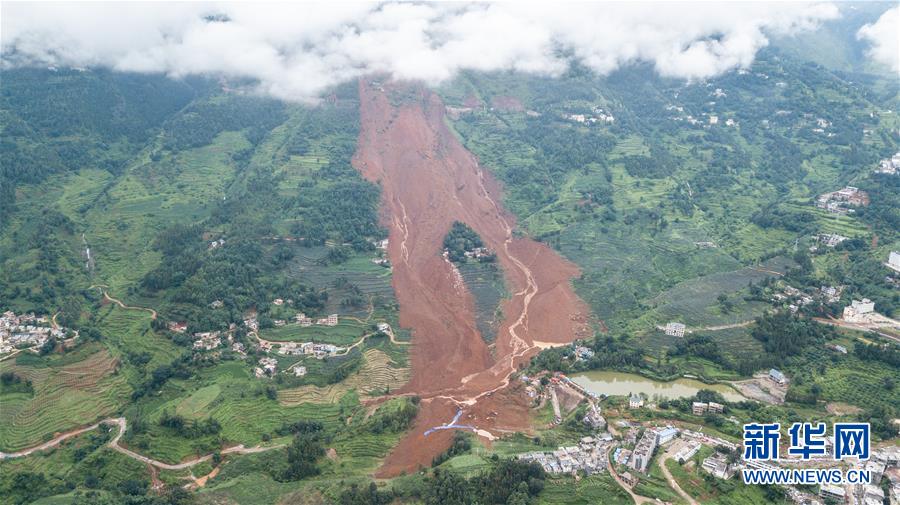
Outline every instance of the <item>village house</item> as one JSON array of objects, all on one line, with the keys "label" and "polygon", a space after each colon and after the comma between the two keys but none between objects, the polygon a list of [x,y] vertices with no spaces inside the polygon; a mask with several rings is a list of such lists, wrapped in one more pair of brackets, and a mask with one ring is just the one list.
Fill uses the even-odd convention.
[{"label": "village house", "polygon": [[222,300],[214,300],[210,305],[211,308],[216,309],[223,307],[224,304]]},{"label": "village house", "polygon": [[187,328],[187,322],[169,321],[167,325],[168,330],[173,332],[180,333],[185,333]]},{"label": "village house", "polygon": [[239,342],[235,342],[232,346],[232,351],[233,351],[239,354],[244,355],[246,354],[244,344],[243,344]]},{"label": "village house", "polygon": [[280,298],[275,298],[272,303],[277,306],[280,306],[284,304],[284,300]]},{"label": "village house", "polygon": [[838,302],[843,291],[843,286],[823,286],[819,289],[821,294],[827,303],[833,303]]},{"label": "village house", "polygon": [[273,321],[274,326],[278,327],[282,327],[286,325],[286,321],[284,320],[277,319]]},{"label": "village house", "polygon": [[708,403],[702,402],[692,402],[692,413],[699,416],[705,414],[708,410]]},{"label": "village house", "polygon": [[701,444],[697,442],[691,442],[684,446],[675,454],[674,458],[679,464],[683,464],[697,454],[701,448]]},{"label": "village house", "polygon": [[891,158],[881,160],[877,169],[876,168],[876,173],[878,173],[890,175],[894,175],[900,172],[900,151]]},{"label": "village house", "polygon": [[273,358],[264,357],[259,360],[259,366],[254,369],[255,376],[258,378],[271,377],[275,375],[277,371],[277,361]]},{"label": "village house", "polygon": [[588,347],[582,346],[575,346],[574,350],[575,354],[577,360],[588,360],[594,356],[594,351]]},{"label": "village house", "polygon": [[708,405],[708,409],[710,413],[724,413],[724,405],[719,403],[713,402],[709,402]]},{"label": "village house", "polygon": [[282,343],[279,347],[278,353],[284,355],[299,355],[304,354],[301,344],[293,342],[285,342],[287,343]]},{"label": "village house", "polygon": [[643,399],[640,395],[636,394],[631,394],[629,397],[629,409],[635,409],[643,407],[644,403]]},{"label": "village house", "polygon": [[818,242],[828,247],[832,248],[849,238],[838,234],[825,234],[818,234]]},{"label": "village house", "polygon": [[305,366],[299,365],[295,365],[292,369],[295,377],[300,377],[305,376],[307,372],[307,368]]},{"label": "village house", "polygon": [[847,348],[841,345],[833,344],[828,343],[830,344],[826,344],[826,348],[830,349],[836,352],[843,354],[847,354],[848,352]]},{"label": "village house", "polygon": [[303,313],[297,313],[295,316],[295,321],[302,327],[310,327],[312,324],[312,319],[308,317]]},{"label": "village house", "polygon": [[868,322],[871,316],[874,312],[874,304],[875,303],[864,297],[862,300],[852,300],[851,304],[843,309],[843,319],[848,322],[859,323],[863,323]]},{"label": "village house", "polygon": [[583,419],[584,424],[596,430],[602,430],[606,428],[607,423],[604,417],[601,415],[600,410],[593,402],[590,402],[589,407]]},{"label": "village house", "polygon": [[338,315],[336,314],[331,314],[325,318],[321,318],[317,320],[317,325],[331,326],[335,326],[339,324]]},{"label": "village house", "polygon": [[258,322],[256,318],[248,318],[243,321],[244,325],[250,329],[252,331],[258,331],[259,327],[259,326]]},{"label": "village house", "polygon": [[890,251],[887,263],[885,265],[895,271],[900,272],[900,252],[894,251]]},{"label": "village house", "polygon": [[721,479],[729,479],[734,472],[734,470],[727,462],[726,456],[723,454],[718,452],[713,455],[703,460],[701,468],[715,477]]},{"label": "village house", "polygon": [[665,327],[665,334],[669,336],[684,337],[686,327],[684,324],[677,322],[668,322]]},{"label": "village house", "polygon": [[768,374],[769,378],[775,382],[780,385],[786,385],[788,381],[785,375],[780,371],[776,369],[772,368]]},{"label": "village house", "polygon": [[380,332],[387,333],[391,332],[391,326],[387,323],[378,323],[377,326],[377,330]]},{"label": "village house", "polygon": [[651,429],[647,429],[633,450],[630,464],[631,468],[641,473],[645,473],[647,469],[658,444],[658,439],[657,432]]},{"label": "village house", "polygon": [[193,336],[196,339],[193,344],[193,348],[199,350],[211,350],[220,346],[221,344],[220,332],[217,331],[213,332],[194,333]]},{"label": "village house", "polygon": [[832,213],[843,214],[854,212],[851,207],[866,206],[869,204],[869,197],[867,193],[851,186],[847,186],[837,191],[823,194],[818,197],[816,201],[816,206],[827,211]]},{"label": "village house", "polygon": [[672,426],[667,426],[657,430],[656,433],[657,441],[657,445],[661,445],[665,444],[675,438],[678,434],[678,430]]}]

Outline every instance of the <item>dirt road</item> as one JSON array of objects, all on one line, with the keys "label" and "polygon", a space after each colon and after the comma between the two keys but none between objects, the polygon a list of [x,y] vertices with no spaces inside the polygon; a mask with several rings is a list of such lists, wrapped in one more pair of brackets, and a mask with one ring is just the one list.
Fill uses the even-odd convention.
[{"label": "dirt road", "polygon": [[[485,430],[528,430],[527,409],[519,410],[512,395],[502,393],[512,373],[538,351],[534,341],[562,344],[572,341],[579,333],[587,335],[585,321],[587,309],[571,288],[571,281],[580,271],[543,244],[513,235],[514,219],[500,206],[499,187],[444,124],[444,106],[436,95],[421,87],[389,83],[381,87],[359,81],[361,130],[353,164],[367,179],[382,186],[382,220],[389,230],[388,256],[393,266],[393,285],[400,307],[400,325],[412,330],[414,344],[411,354],[413,376],[402,392],[426,398],[419,415],[425,424],[418,424],[388,458],[380,474],[388,477],[426,464],[449,444],[449,438],[437,434],[424,438],[424,431],[449,420],[458,407],[463,407],[468,423]],[[496,254],[511,296],[500,308],[506,317],[499,328],[493,355],[475,325],[474,298],[455,273],[453,265],[441,256],[442,241],[455,220],[467,223]]]},{"label": "dirt road", "polygon": [[669,470],[666,466],[666,461],[670,459],[669,451],[665,451],[659,461],[659,466],[669,485],[673,489],[686,501],[691,505],[700,505],[697,501],[683,490],[671,474]]},{"label": "dirt road", "polygon": [[[134,459],[161,469],[174,470],[182,470],[212,459],[213,453],[198,457],[176,464],[168,464],[142,455],[123,447],[118,443],[127,430],[127,420],[123,418],[109,418],[87,427],[81,428],[67,432],[56,437],[51,440],[31,448],[13,453],[6,453],[0,452],[0,460],[23,457],[55,447],[67,439],[98,428],[100,424],[113,425],[118,426],[118,432],[107,445],[112,449]],[[260,446],[248,448],[242,445],[238,445],[221,450],[219,454],[249,454],[263,452],[283,447],[283,445],[260,447]]]},{"label": "dirt road", "polygon": [[104,290],[105,285],[93,285],[88,288],[91,289],[97,289],[102,292],[105,301],[113,303],[126,310],[136,310],[149,312],[151,315],[151,319],[155,320],[158,314],[154,309],[145,307],[133,306],[129,306],[125,304],[120,300],[114,298],[109,295],[108,291]]}]

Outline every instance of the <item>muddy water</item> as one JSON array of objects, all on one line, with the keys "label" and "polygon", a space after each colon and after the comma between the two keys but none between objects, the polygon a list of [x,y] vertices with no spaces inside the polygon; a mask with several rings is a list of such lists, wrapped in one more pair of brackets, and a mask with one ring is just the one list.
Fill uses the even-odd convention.
[{"label": "muddy water", "polygon": [[746,399],[732,388],[722,384],[706,384],[697,380],[681,378],[673,381],[665,382],[656,381],[636,374],[606,371],[590,371],[570,376],[573,381],[592,392],[613,396],[626,396],[632,393],[641,393],[651,397],[657,395],[669,399],[688,397],[692,396],[702,389],[712,390],[722,394],[727,401],[740,401]]}]

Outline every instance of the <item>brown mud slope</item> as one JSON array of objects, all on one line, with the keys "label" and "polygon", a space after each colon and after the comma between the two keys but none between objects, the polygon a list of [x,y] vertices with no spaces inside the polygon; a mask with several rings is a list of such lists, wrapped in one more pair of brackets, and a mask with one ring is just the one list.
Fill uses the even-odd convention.
[{"label": "brown mud slope", "polygon": [[[359,87],[361,103],[361,130],[353,164],[368,180],[381,184],[383,218],[390,231],[388,253],[393,266],[393,284],[400,307],[400,325],[413,330],[412,377],[401,393],[414,393],[424,399],[415,428],[389,456],[379,475],[390,476],[431,464],[431,459],[449,445],[452,430],[437,431],[425,438],[423,431],[449,422],[458,408],[464,411],[458,423],[474,426],[482,436],[493,437],[505,431],[529,429],[527,410],[506,387],[512,372],[539,350],[538,345],[569,342],[585,332],[586,305],[573,292],[570,281],[579,270],[546,246],[529,239],[513,237],[514,218],[500,206],[498,185],[479,165],[475,157],[464,148],[444,123],[444,106],[436,95],[422,88],[395,83],[382,86],[361,79]],[[456,219],[469,224],[496,253],[512,297],[501,306],[506,319],[501,325],[492,354],[475,326],[474,301],[453,265],[441,256],[443,239]]]}]

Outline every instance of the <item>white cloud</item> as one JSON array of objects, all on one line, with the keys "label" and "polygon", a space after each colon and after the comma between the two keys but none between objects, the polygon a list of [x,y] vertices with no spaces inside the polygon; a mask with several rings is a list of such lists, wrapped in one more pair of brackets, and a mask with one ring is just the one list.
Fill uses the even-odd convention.
[{"label": "white cloud", "polygon": [[864,25],[857,33],[858,39],[867,41],[871,46],[868,52],[869,57],[877,62],[886,66],[896,72],[900,72],[900,35],[900,7],[896,7],[885,12],[875,23]]},{"label": "white cloud", "polygon": [[[513,70],[553,75],[561,73],[573,59],[603,74],[632,62],[651,62],[661,75],[697,80],[751,64],[758,50],[767,45],[769,33],[784,34],[815,27],[821,21],[837,17],[838,9],[832,4],[782,3],[477,3],[473,4],[339,3],[328,4],[29,4],[3,3],[1,40],[4,64],[46,64],[76,66],[104,66],[125,71],[162,72],[175,76],[206,74],[253,79],[261,92],[289,100],[312,100],[327,87],[370,72],[386,72],[398,78],[439,82],[464,69],[487,70]],[[228,22],[211,22],[204,19],[213,13],[227,16]]]}]

